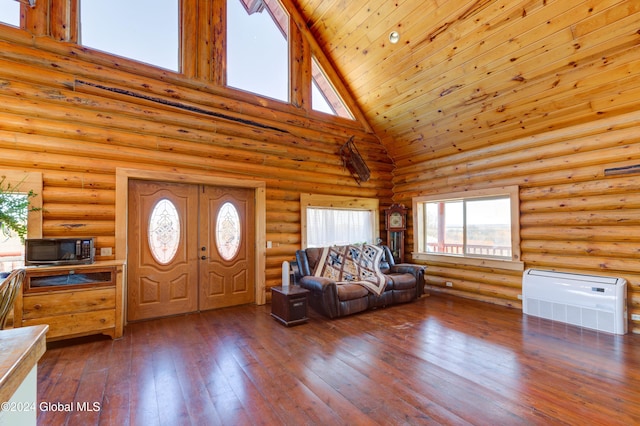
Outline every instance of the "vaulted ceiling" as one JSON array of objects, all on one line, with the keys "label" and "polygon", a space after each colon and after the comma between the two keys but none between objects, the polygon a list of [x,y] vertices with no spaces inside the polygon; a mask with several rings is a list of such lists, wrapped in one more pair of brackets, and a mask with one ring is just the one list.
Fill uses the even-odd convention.
[{"label": "vaulted ceiling", "polygon": [[[615,0],[518,0],[294,0],[308,27],[341,76],[398,167],[410,166],[415,163],[595,119],[605,114],[617,114],[636,107],[636,102],[630,99],[640,90],[637,68],[617,66],[639,45],[640,2]],[[617,100],[613,111],[609,99],[629,95],[629,102]],[[401,36],[396,44],[390,43],[389,34],[396,30]]]}]

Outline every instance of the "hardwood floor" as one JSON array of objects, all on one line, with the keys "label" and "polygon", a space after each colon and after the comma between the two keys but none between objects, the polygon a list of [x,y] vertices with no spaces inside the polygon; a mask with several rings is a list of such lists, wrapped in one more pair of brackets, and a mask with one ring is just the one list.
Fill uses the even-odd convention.
[{"label": "hardwood floor", "polygon": [[522,315],[520,311],[443,295],[430,295],[410,304],[391,307],[335,320],[326,320],[311,311],[309,323],[287,328],[270,317],[270,305],[230,308],[127,325],[124,337],[114,341],[104,336],[51,343],[38,368],[38,425],[241,425],[442,424],[453,425],[586,424],[627,425],[640,423],[640,335],[620,336],[600,333]]}]

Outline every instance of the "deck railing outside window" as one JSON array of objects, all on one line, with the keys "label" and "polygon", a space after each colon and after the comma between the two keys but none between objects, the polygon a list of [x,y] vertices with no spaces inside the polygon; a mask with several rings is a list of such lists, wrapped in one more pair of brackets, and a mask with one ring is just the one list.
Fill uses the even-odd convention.
[{"label": "deck railing outside window", "polygon": [[[512,254],[511,247],[507,246],[496,246],[472,245],[467,245],[467,255],[476,256],[505,257],[510,257]],[[464,244],[450,244],[428,243],[427,242],[428,252],[433,253],[460,255],[464,255]]]}]

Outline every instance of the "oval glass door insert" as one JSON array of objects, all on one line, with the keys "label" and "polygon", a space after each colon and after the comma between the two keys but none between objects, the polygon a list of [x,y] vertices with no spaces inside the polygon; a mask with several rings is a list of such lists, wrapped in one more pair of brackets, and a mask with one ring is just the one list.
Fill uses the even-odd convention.
[{"label": "oval glass door insert", "polygon": [[165,265],[171,262],[175,256],[177,252],[180,240],[180,218],[177,210],[174,204],[168,199],[161,199],[156,204],[151,213],[149,220],[148,239],[150,250],[155,260],[159,263]]},{"label": "oval glass door insert", "polygon": [[231,202],[225,202],[219,210],[216,220],[216,243],[217,249],[221,257],[225,260],[230,260],[236,256],[239,250],[241,237],[240,217],[236,208]]}]

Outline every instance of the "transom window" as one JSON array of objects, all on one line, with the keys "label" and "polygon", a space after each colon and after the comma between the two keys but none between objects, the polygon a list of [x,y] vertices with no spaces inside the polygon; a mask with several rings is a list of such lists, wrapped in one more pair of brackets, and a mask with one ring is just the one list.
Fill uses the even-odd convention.
[{"label": "transom window", "polygon": [[12,0],[0,0],[0,23],[3,23],[18,27],[20,26],[20,3],[16,1]]},{"label": "transom window", "polygon": [[414,248],[417,255],[429,255],[452,256],[470,258],[488,258],[512,261],[520,259],[519,238],[519,208],[517,187],[502,188],[441,196],[417,197],[414,200],[415,221],[414,225],[415,237]]},{"label": "transom window", "polygon": [[179,71],[179,0],[80,0],[80,41],[82,45],[175,71]]}]

